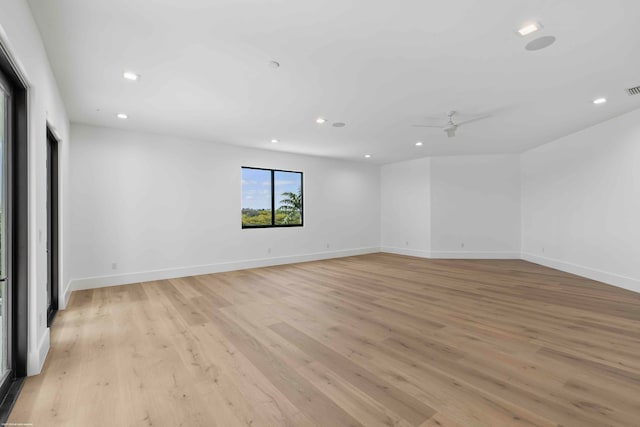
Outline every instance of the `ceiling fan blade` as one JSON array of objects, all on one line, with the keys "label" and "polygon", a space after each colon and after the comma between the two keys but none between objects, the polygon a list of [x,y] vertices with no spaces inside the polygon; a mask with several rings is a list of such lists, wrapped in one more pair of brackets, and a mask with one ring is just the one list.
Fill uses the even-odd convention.
[{"label": "ceiling fan blade", "polygon": [[430,128],[434,128],[443,129],[444,127],[445,126],[429,125],[412,125],[412,127],[419,127]]},{"label": "ceiling fan blade", "polygon": [[456,122],[456,125],[459,126],[477,121],[485,119],[491,117],[491,114],[485,114],[471,119],[459,122]]}]

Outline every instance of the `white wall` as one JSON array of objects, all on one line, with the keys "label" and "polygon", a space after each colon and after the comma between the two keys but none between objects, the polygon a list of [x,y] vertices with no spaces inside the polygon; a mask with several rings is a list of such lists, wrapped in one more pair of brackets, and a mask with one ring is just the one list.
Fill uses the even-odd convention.
[{"label": "white wall", "polygon": [[522,258],[640,292],[640,109],[522,154]]},{"label": "white wall", "polygon": [[434,157],[385,165],[381,168],[381,245],[383,251],[422,257],[465,258],[519,258],[520,242],[520,194],[519,159],[517,155],[492,155],[485,156]]},{"label": "white wall", "polygon": [[[380,235],[379,167],[365,163],[349,162],[263,150],[248,149],[227,145],[74,124],[72,128],[71,169],[71,223],[69,235],[72,247],[70,268],[71,288],[77,289],[296,261],[378,251]],[[241,229],[241,166],[304,171],[304,227],[269,229]],[[118,265],[117,271],[111,268],[114,262]]]},{"label": "white wall", "polygon": [[[39,32],[32,18],[28,4],[23,0],[1,0],[0,5],[0,41],[9,53],[28,86],[29,154],[29,283],[28,375],[39,373],[49,348],[49,330],[46,326],[46,294],[47,275],[46,250],[46,131],[47,121],[54,129],[56,134],[60,139],[60,171],[61,177],[60,204],[62,223],[60,228],[61,250],[61,272],[60,283],[65,283],[67,275],[65,264],[68,245],[65,234],[67,224],[66,207],[68,177],[66,167],[68,156],[68,142],[69,122],[41,40]],[[60,304],[63,308],[66,303],[64,292],[60,294]]]},{"label": "white wall", "polygon": [[454,258],[519,258],[520,244],[520,176],[519,157],[515,155],[488,155],[486,156],[433,157],[431,165],[431,257]]},{"label": "white wall", "polygon": [[431,244],[431,158],[414,160],[381,166],[381,245],[383,251],[400,254],[426,257],[430,256]]}]

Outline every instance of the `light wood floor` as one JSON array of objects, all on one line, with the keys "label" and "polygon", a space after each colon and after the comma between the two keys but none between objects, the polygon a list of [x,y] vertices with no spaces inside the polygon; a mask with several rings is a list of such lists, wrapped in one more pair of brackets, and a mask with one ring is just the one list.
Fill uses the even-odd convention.
[{"label": "light wood floor", "polygon": [[9,420],[43,426],[362,426],[450,427],[461,426],[640,426],[640,295],[521,261],[429,260],[383,254],[371,255],[75,292],[66,311],[59,313],[52,330],[52,347],[42,374],[28,379]]}]

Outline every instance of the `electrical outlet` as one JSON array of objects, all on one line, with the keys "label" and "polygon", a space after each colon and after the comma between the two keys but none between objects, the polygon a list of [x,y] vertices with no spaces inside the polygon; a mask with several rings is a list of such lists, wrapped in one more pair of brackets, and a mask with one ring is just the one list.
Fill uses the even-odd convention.
[{"label": "electrical outlet", "polygon": [[406,241],[405,244],[407,246],[409,246],[409,241]]},{"label": "electrical outlet", "polygon": [[267,251],[268,254],[271,254],[271,248],[268,248]]},{"label": "electrical outlet", "polygon": [[542,253],[545,253],[545,249],[546,248],[542,247]]},{"label": "electrical outlet", "polygon": [[461,248],[464,248],[465,246],[465,244],[463,243],[461,243]]},{"label": "electrical outlet", "polygon": [[328,249],[330,248],[330,244],[328,242],[326,245],[327,250]]},{"label": "electrical outlet", "polygon": [[115,262],[113,262],[111,266],[112,268],[112,270],[117,270],[117,263]]}]

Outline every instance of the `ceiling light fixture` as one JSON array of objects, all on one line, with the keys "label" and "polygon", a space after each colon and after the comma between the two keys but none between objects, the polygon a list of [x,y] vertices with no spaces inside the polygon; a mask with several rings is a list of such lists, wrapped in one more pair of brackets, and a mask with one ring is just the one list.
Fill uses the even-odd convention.
[{"label": "ceiling light fixture", "polygon": [[123,119],[123,120],[128,118],[128,115],[124,113],[118,113],[117,116],[117,118],[122,119]]},{"label": "ceiling light fixture", "polygon": [[601,97],[593,100],[593,104],[594,104],[598,105],[603,104],[607,102],[607,99],[603,97]]},{"label": "ceiling light fixture", "polygon": [[128,80],[133,81],[137,81],[140,77],[140,75],[132,72],[126,71],[123,73],[123,77]]},{"label": "ceiling light fixture", "polygon": [[324,118],[320,117],[316,119],[316,123],[320,124],[324,124],[327,120]]},{"label": "ceiling light fixture", "polygon": [[371,155],[369,154],[365,154],[364,157],[367,158],[371,158]]},{"label": "ceiling light fixture", "polygon": [[277,139],[272,139],[271,142],[272,143],[276,144],[277,143],[280,141]]},{"label": "ceiling light fixture", "polygon": [[419,147],[423,146],[423,142],[419,141],[414,144]]},{"label": "ceiling light fixture", "polygon": [[541,23],[535,22],[526,25],[517,30],[518,34],[519,34],[524,37],[535,32],[539,31],[542,27]]}]

